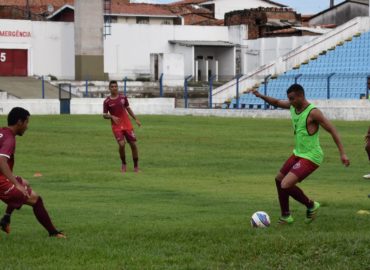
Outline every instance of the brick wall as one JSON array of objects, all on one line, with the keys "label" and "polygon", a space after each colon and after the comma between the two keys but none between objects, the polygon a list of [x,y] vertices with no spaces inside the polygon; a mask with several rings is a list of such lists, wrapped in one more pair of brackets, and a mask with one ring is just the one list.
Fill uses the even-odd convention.
[{"label": "brick wall", "polygon": [[[292,9],[278,8],[258,8],[256,9],[247,9],[239,11],[235,11],[225,14],[225,26],[236,25],[242,25],[240,24],[248,25],[248,39],[256,39],[264,36],[264,33],[274,30],[283,29],[289,26],[282,26],[288,22],[293,25],[301,24],[301,15],[296,13]],[[279,22],[285,22],[279,25],[278,26]],[[275,25],[270,22],[275,21]]]}]

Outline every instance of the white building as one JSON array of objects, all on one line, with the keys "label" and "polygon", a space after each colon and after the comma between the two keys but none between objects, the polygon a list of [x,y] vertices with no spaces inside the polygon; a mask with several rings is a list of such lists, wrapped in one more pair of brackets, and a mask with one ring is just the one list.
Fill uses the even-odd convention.
[{"label": "white building", "polygon": [[0,20],[0,76],[16,76],[51,75],[55,76],[59,79],[74,79],[75,74],[74,37],[74,27],[73,23],[59,22],[44,22],[24,20]]},{"label": "white building", "polygon": [[[192,75],[193,79],[207,81],[211,75],[216,76],[216,80],[226,81],[232,79],[237,73],[237,66],[239,57],[239,73],[245,74],[257,67],[267,63],[314,37],[268,38],[252,41],[247,40],[247,31],[246,26],[234,26],[230,27],[216,26],[160,25],[125,24],[113,23],[111,34],[104,39],[104,72],[108,73],[110,79],[116,79],[145,77],[157,80],[162,73],[167,84],[182,84],[184,77]],[[18,20],[1,20],[0,29],[0,76],[9,75],[33,76],[52,75],[60,79],[74,79],[75,71],[74,42],[74,30],[73,23],[53,22],[41,22]],[[16,52],[17,61],[10,60]],[[16,73],[23,69],[24,73]],[[23,62],[24,68],[20,67]],[[21,52],[21,57],[17,53]]]}]

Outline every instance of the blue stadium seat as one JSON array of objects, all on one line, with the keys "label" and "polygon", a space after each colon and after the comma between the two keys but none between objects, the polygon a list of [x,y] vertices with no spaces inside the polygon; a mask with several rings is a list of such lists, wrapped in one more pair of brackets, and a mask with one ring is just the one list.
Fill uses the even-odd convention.
[{"label": "blue stadium seat", "polygon": [[[316,60],[312,60],[307,64],[303,64],[297,69],[292,69],[275,79],[271,79],[268,83],[267,88],[267,94],[277,98],[286,99],[286,89],[295,82],[300,83],[305,88],[306,94],[309,99],[327,99],[329,93],[331,99],[358,99],[367,92],[367,77],[370,76],[370,32],[367,32],[335,48],[335,50],[330,50],[325,54],[319,56]],[[256,105],[263,105],[260,99],[256,99],[253,95],[248,95],[239,102],[245,108],[249,108]],[[265,89],[265,85],[260,85],[259,90],[262,94]]]}]

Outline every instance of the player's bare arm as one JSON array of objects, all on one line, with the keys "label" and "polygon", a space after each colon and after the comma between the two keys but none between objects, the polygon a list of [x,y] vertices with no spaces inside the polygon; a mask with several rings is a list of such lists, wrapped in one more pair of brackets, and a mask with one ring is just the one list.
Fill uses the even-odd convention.
[{"label": "player's bare arm", "polygon": [[108,113],[104,113],[103,116],[104,119],[111,119],[115,122],[114,123],[118,124],[119,122],[119,118],[115,116]]},{"label": "player's bare arm", "polygon": [[330,133],[335,143],[336,144],[340,154],[341,161],[347,168],[350,164],[350,162],[345,152],[340,137],[336,129],[332,123],[327,119],[319,109],[316,109],[311,112],[310,116],[312,120],[316,122],[320,125],[329,133]]},{"label": "player's bare arm", "polygon": [[22,192],[25,196],[29,197],[29,195],[23,186],[19,184],[9,167],[8,163],[7,162],[7,157],[1,156],[0,157],[0,170],[3,175],[10,181],[13,183],[16,188]]},{"label": "player's bare arm", "polygon": [[262,99],[271,105],[281,108],[288,109],[290,108],[290,102],[286,100],[281,100],[268,96],[264,95],[260,93],[256,90],[252,90],[251,93],[258,97]]},{"label": "player's bare arm", "polygon": [[127,107],[126,109],[129,114],[135,121],[139,128],[141,126],[141,122],[139,121],[130,107]]}]

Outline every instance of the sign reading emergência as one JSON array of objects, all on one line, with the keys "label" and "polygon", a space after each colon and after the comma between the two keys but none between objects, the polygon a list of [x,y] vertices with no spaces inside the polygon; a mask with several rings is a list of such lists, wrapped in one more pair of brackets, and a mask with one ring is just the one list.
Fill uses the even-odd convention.
[{"label": "sign reading emerg\u00eancia", "polygon": [[0,37],[21,37],[19,38],[27,37],[31,37],[31,32],[29,31],[24,31],[16,30],[12,31],[4,30],[0,30]]}]

